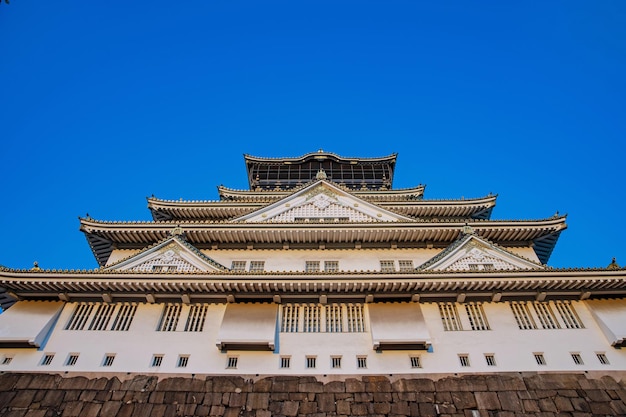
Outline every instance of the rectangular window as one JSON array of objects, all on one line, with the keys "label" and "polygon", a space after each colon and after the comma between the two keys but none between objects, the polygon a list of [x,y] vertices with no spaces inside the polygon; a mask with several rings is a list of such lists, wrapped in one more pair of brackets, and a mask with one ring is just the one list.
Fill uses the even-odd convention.
[{"label": "rectangular window", "polygon": [[419,356],[411,356],[410,358],[410,362],[411,368],[421,368],[421,360]]},{"label": "rectangular window", "polygon": [[300,309],[298,305],[288,304],[282,306],[282,312],[281,331],[288,333],[298,332],[299,315]]},{"label": "rectangular window", "polygon": [[604,353],[596,353],[596,356],[599,362],[604,365],[609,365],[610,363],[608,359]]},{"label": "rectangular window", "polygon": [[92,320],[87,330],[106,330],[108,324],[112,316],[115,306],[114,304],[100,304],[97,308]]},{"label": "rectangular window", "polygon": [[264,270],[264,261],[251,261],[250,263],[250,267],[249,271],[252,272],[263,272]]},{"label": "rectangular window", "polygon": [[68,356],[68,357],[65,364],[67,366],[74,366],[76,363],[79,357],[79,354],[77,353],[73,353]]},{"label": "rectangular window", "polygon": [[162,363],[163,357],[163,355],[155,355],[152,357],[151,366],[152,367],[160,367]]},{"label": "rectangular window", "polygon": [[14,357],[9,356],[5,356],[2,360],[1,364],[3,365],[7,365],[10,364],[13,358]]},{"label": "rectangular window", "polygon": [[510,305],[512,311],[519,328],[524,330],[531,329],[536,329],[537,327],[532,317],[528,308],[528,304],[524,302],[512,302]]},{"label": "rectangular window", "polygon": [[359,357],[357,357],[357,368],[367,368],[367,357],[363,356]]},{"label": "rectangular window", "polygon": [[483,308],[482,303],[466,303],[465,307],[468,317],[470,324],[472,330],[490,330]]},{"label": "rectangular window", "polygon": [[108,354],[106,355],[105,356],[102,365],[104,367],[108,367],[112,366],[115,358],[115,355],[113,354]]},{"label": "rectangular window", "polygon": [[399,270],[402,272],[410,272],[414,270],[413,261],[411,260],[400,260],[398,261],[399,265]]},{"label": "rectangular window", "polygon": [[451,303],[440,303],[438,304],[444,330],[449,331],[456,331],[463,330],[459,319],[457,310],[455,304]]},{"label": "rectangular window", "polygon": [[94,304],[77,304],[65,328],[67,330],[83,330],[84,327],[94,307]]},{"label": "rectangular window", "polygon": [[339,268],[338,261],[325,261],[324,264],[324,268],[325,272],[338,272],[339,270]]},{"label": "rectangular window", "polygon": [[290,368],[290,360],[291,358],[287,356],[285,356],[280,358],[280,368],[281,368],[285,369]]},{"label": "rectangular window", "polygon": [[463,367],[468,367],[470,366],[469,355],[465,354],[461,354],[457,357],[459,357],[460,365]]},{"label": "rectangular window", "polygon": [[492,354],[485,354],[485,358],[487,366],[496,366],[495,356]]},{"label": "rectangular window", "polygon": [[566,328],[571,329],[580,329],[584,328],[583,324],[569,301],[555,301],[555,305],[558,312]]},{"label": "rectangular window", "polygon": [[189,332],[202,332],[206,317],[208,309],[208,305],[203,304],[201,305],[193,305],[190,307],[189,314],[186,321],[184,331]]},{"label": "rectangular window", "polygon": [[111,329],[113,331],[128,331],[130,326],[132,322],[137,309],[137,305],[126,304],[122,304],[120,307],[114,320]]},{"label": "rectangular window", "polygon": [[233,369],[237,368],[238,358],[239,357],[228,357],[227,360],[227,368],[232,369]]},{"label": "rectangular window", "polygon": [[187,367],[189,359],[189,356],[185,355],[181,355],[178,357],[177,366],[177,367],[182,368],[183,368]]},{"label": "rectangular window", "polygon": [[532,354],[534,355],[536,362],[539,365],[546,365],[546,361],[543,354],[541,353],[536,353]]},{"label": "rectangular window", "polygon": [[160,331],[175,331],[178,323],[182,308],[180,304],[172,304],[170,305],[165,305],[163,311],[157,330]]},{"label": "rectangular window", "polygon": [[544,330],[545,329],[556,329],[560,328],[555,316],[550,306],[547,302],[534,302],[535,311]]},{"label": "rectangular window", "polygon": [[380,264],[381,272],[395,272],[395,261],[393,260],[380,260]]},{"label": "rectangular window", "polygon": [[346,304],[347,318],[347,332],[364,332],[365,330],[364,319],[363,306],[359,304]]},{"label": "rectangular window", "polygon": [[320,261],[306,261],[305,266],[305,272],[310,273],[315,273],[320,271]]},{"label": "rectangular window", "polygon": [[335,333],[343,331],[342,320],[342,312],[341,305],[337,304],[325,305],[326,323],[326,332],[331,332]]},{"label": "rectangular window", "polygon": [[311,369],[316,368],[316,357],[312,356],[308,356],[307,358],[306,356],[306,368],[307,368]]},{"label": "rectangular window", "polygon": [[303,332],[320,332],[320,320],[321,306],[312,304],[310,305],[303,305]]},{"label": "rectangular window", "polygon": [[231,266],[231,270],[239,272],[247,270],[246,269],[246,261],[232,261]]},{"label": "rectangular window", "polygon": [[571,353],[572,360],[573,360],[576,365],[583,365],[584,363],[582,358],[580,354],[578,353]]},{"label": "rectangular window", "polygon": [[53,354],[45,354],[42,359],[41,363],[39,363],[43,366],[47,366],[50,365],[55,355]]},{"label": "rectangular window", "polygon": [[335,369],[340,368],[341,368],[341,356],[333,356],[335,357],[331,357],[331,367]]}]

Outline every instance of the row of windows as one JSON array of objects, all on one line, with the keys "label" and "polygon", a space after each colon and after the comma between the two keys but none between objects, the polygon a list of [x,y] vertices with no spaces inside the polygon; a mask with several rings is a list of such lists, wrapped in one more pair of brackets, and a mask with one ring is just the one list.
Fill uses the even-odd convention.
[{"label": "row of windows", "polygon": [[316,304],[284,304],[281,309],[281,332],[288,333],[294,333],[299,332],[310,333],[325,332],[329,333],[350,332],[364,332],[365,328],[364,309],[362,304],[330,304],[326,305]]},{"label": "row of windows", "polygon": [[[584,328],[583,324],[569,301],[537,302],[511,302],[509,305],[514,316],[519,329],[525,330],[542,328],[543,329],[558,329],[562,328],[573,329],[580,329]],[[471,330],[490,330],[489,325],[482,304],[470,302],[462,304],[462,310]],[[456,303],[439,303],[438,306],[444,330],[449,331],[457,331],[464,330],[461,317]]]},{"label": "row of windows", "polygon": [[[380,268],[381,272],[394,272],[398,271],[403,272],[409,272],[414,270],[413,260],[398,260],[396,265],[396,260],[380,260]],[[320,272],[323,264],[323,271],[328,272],[339,272],[339,262],[334,260],[321,261],[317,260],[311,260],[309,261],[305,261],[305,272],[311,273]],[[264,272],[265,261],[250,261],[248,265],[248,261],[236,260],[231,262],[231,270],[241,272],[248,270],[250,272]],[[476,267],[470,269],[479,269],[477,265],[472,265]],[[493,264],[492,266],[488,269],[493,269]]]},{"label": "row of windows", "polygon": [[[330,367],[333,369],[340,369],[342,365],[343,356],[330,356]],[[317,356],[305,356],[305,367],[309,369],[315,369],[317,366]],[[55,357],[55,353],[47,353],[41,358],[40,366],[46,366],[51,365]],[[79,353],[70,353],[67,357],[64,364],[66,366],[75,366],[79,358]],[[160,354],[156,354],[152,356],[150,367],[159,367],[163,364],[164,355]],[[186,368],[189,362],[189,355],[178,355],[176,365],[179,368]],[[238,365],[238,356],[227,356],[226,369],[236,369]],[[470,367],[471,365],[469,354],[458,354],[460,367]],[[113,365],[116,355],[114,354],[106,354],[102,361],[101,366],[105,367],[109,367]],[[291,356],[280,356],[279,367],[283,369],[287,369],[291,367]],[[575,365],[584,365],[584,361],[580,352],[573,352],[569,354]],[[421,368],[421,357],[416,355],[409,357],[409,364],[411,368]],[[485,353],[484,359],[487,366],[497,366],[495,354],[491,353]],[[537,364],[543,366],[548,364],[542,352],[534,352],[533,356]],[[595,356],[599,363],[603,365],[609,365],[610,363],[605,353],[596,351]],[[367,368],[367,356],[356,356],[356,363],[357,368],[363,369]],[[9,365],[14,357],[7,356],[0,362],[3,365]]]},{"label": "row of windows", "polygon": [[69,330],[84,330],[86,326],[88,330],[100,330],[123,331],[128,331],[134,317],[137,306],[132,304],[78,304],[64,329]]}]

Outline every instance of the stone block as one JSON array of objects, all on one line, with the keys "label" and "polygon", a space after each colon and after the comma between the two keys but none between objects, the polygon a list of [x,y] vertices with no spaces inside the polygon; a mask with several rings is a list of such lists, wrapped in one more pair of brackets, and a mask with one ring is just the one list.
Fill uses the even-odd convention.
[{"label": "stone block", "polygon": [[135,404],[135,405],[133,413],[133,417],[151,417],[152,415],[152,410],[154,406],[153,404],[147,403],[142,403],[140,404]]},{"label": "stone block", "polygon": [[497,393],[498,399],[500,403],[502,411],[510,411],[519,412],[523,411],[523,408],[521,402],[518,397],[515,391],[502,391]]},{"label": "stone block", "polygon": [[436,389],[435,382],[429,379],[421,378],[416,379],[409,379],[405,380],[405,386],[407,391],[421,392],[422,391],[447,391],[444,389]]},{"label": "stone block", "polygon": [[28,408],[32,403],[37,392],[36,390],[21,390],[16,392],[16,394],[11,400],[8,405],[15,408]]},{"label": "stone block", "polygon": [[213,405],[211,407],[209,415],[212,416],[223,416],[226,409],[226,407],[218,405]]},{"label": "stone block", "polygon": [[299,383],[298,387],[298,391],[300,392],[309,393],[309,392],[320,393],[324,392],[324,387],[323,383],[319,382],[306,382],[302,383]]},{"label": "stone block", "polygon": [[555,406],[559,412],[569,412],[574,411],[573,405],[572,404],[569,398],[557,395],[557,396],[553,399]]},{"label": "stone block", "polygon": [[248,393],[246,407],[248,410],[267,409],[269,404],[269,393]]},{"label": "stone block", "polygon": [[166,391],[164,394],[163,403],[166,404],[184,404],[186,401],[186,393],[184,392],[170,391]]},{"label": "stone block", "polygon": [[59,381],[58,388],[62,390],[81,390],[88,389],[89,382],[90,382],[88,378],[84,377],[73,377],[71,378],[63,378]]},{"label": "stone block", "polygon": [[[392,395],[392,400],[390,401],[417,401],[418,392],[393,392]],[[386,393],[381,393],[377,395],[383,395]]]},{"label": "stone block", "polygon": [[378,379],[367,381],[365,381],[365,388],[367,392],[375,393],[388,392],[392,392],[392,388],[391,384],[388,379],[384,378],[385,379]]},{"label": "stone block", "polygon": [[333,393],[323,393],[316,396],[318,407],[319,412],[335,412],[336,410],[335,397]]},{"label": "stone block", "polygon": [[521,402],[522,402],[522,406],[525,412],[528,413],[537,413],[541,411],[538,404],[536,400],[526,399],[522,399]]},{"label": "stone block", "polygon": [[300,414],[313,414],[317,412],[318,410],[318,404],[316,401],[308,402],[310,401],[300,402],[299,413]]},{"label": "stone block", "polygon": [[346,391],[345,385],[343,381],[332,381],[324,385],[324,392],[333,393],[342,393]]},{"label": "stone block", "polygon": [[119,401],[108,401],[102,404],[101,412],[101,416],[105,417],[106,416],[117,416],[118,412],[122,406],[122,403]]},{"label": "stone block", "polygon": [[21,374],[4,373],[6,374],[0,374],[0,392],[4,392],[9,391],[12,389],[20,378]]},{"label": "stone block", "polygon": [[242,390],[245,384],[245,380],[241,377],[233,376],[221,376],[219,377],[213,377],[212,382],[212,391],[217,393],[218,392],[234,392],[238,388]]},{"label": "stone block", "polygon": [[256,412],[255,417],[270,417],[273,415],[267,410],[256,410]]},{"label": "stone block", "polygon": [[600,378],[600,379],[603,383],[606,389],[613,390],[618,390],[622,389],[622,388],[618,382],[612,377],[607,375],[606,375]]},{"label": "stone block", "polygon": [[[136,375],[133,379],[127,380],[122,382],[120,389],[128,391],[149,391],[154,390],[158,381],[157,377],[153,377],[145,375]],[[91,389],[104,389],[109,381],[105,379],[103,387],[95,388]],[[97,384],[103,378],[101,378],[95,383]]]},{"label": "stone block", "polygon": [[[392,393],[390,392],[377,392],[373,394],[373,401],[376,402],[391,402],[392,400]],[[415,394],[413,393],[404,393],[407,394]]]},{"label": "stone block", "polygon": [[626,415],[626,404],[625,404],[620,400],[613,400],[609,402],[609,406],[610,406],[612,410],[614,410],[615,415]]},{"label": "stone block", "polygon": [[[294,395],[289,393],[283,392],[271,392],[270,395],[270,399],[272,402],[279,401],[283,401],[290,400],[290,395]],[[297,394],[302,394],[300,393],[294,393]]]},{"label": "stone block", "polygon": [[[1,410],[7,406],[16,395],[17,393],[14,391],[4,391],[0,392],[0,410]],[[61,393],[61,401],[62,399],[62,391]]]},{"label": "stone block", "polygon": [[610,402],[591,402],[590,404],[589,402],[590,409],[592,414],[597,415],[605,415],[605,416],[614,414],[613,413],[613,411],[609,403]]},{"label": "stone block", "polygon": [[411,411],[410,410],[409,403],[405,401],[398,401],[400,402],[395,402],[391,404],[391,409],[390,413],[392,414],[405,415],[410,415]]},{"label": "stone block", "polygon": [[80,417],[98,417],[102,407],[102,404],[96,403],[84,403],[82,409],[80,413]]},{"label": "stone block", "polygon": [[354,378],[349,378],[345,380],[345,388],[346,392],[353,393],[365,392],[365,383]]},{"label": "stone block", "polygon": [[435,410],[438,414],[452,414],[457,413],[457,409],[456,408],[453,404],[449,403],[436,403],[438,404],[434,404]]},{"label": "stone block", "polygon": [[523,379],[520,377],[511,377],[505,376],[496,375],[484,377],[486,382],[488,391],[526,391],[526,386]]},{"label": "stone block", "polygon": [[351,412],[350,414],[354,416],[362,416],[367,415],[369,414],[367,405],[363,403],[355,403],[351,405]]},{"label": "stone block", "polygon": [[430,403],[434,403],[435,396],[434,392],[423,391],[421,392],[417,392],[416,395],[416,401],[419,402]]},{"label": "stone block", "polygon": [[28,410],[24,416],[25,417],[45,417],[48,411],[47,409],[36,409],[38,410],[30,409],[32,410]]},{"label": "stone block", "polygon": [[591,410],[587,401],[583,398],[570,398],[570,403],[571,403],[574,410],[580,412],[589,413]]},{"label": "stone block", "polygon": [[12,410],[5,412],[7,413],[3,413],[2,417],[24,417],[26,414],[28,410],[26,409],[14,409],[16,410]]},{"label": "stone block", "polygon": [[296,401],[286,401],[282,403],[281,411],[282,415],[289,417],[293,417],[298,415],[298,412],[300,403]]},{"label": "stone block", "polygon": [[589,398],[590,402],[607,402],[611,400],[611,399],[606,393],[604,390],[596,389],[587,389],[583,391],[585,392],[584,393],[587,398]]},{"label": "stone block", "polygon": [[468,409],[472,409],[477,407],[477,405],[475,397],[472,393],[468,392],[451,392],[452,401],[457,409],[461,410]]},{"label": "stone block", "polygon": [[223,417],[240,417],[241,412],[242,414],[242,409],[237,407],[235,408],[233,408],[227,407],[224,412]]},{"label": "stone block", "polygon": [[542,398],[538,400],[538,405],[541,411],[546,412],[550,412],[554,413],[558,411],[552,399],[550,398]]},{"label": "stone block", "polygon": [[112,397],[113,392],[108,390],[103,390],[101,391],[97,391],[95,397],[94,396],[94,401],[103,403],[104,402],[109,401]]},{"label": "stone block", "polygon": [[351,413],[351,406],[352,402],[350,401],[341,400],[336,402],[336,413],[339,415],[350,415]]},{"label": "stone block", "polygon": [[255,382],[253,385],[252,391],[255,392],[270,392],[272,391],[272,387],[273,379],[271,378],[265,378]]},{"label": "stone block", "polygon": [[97,394],[99,392],[88,390],[83,390],[85,391],[81,391],[78,399],[79,401],[88,402],[92,402]]},{"label": "stone block", "polygon": [[65,417],[78,417],[80,414],[83,407],[84,403],[79,401],[71,401],[73,402],[66,403],[63,409],[62,416]]},{"label": "stone block", "polygon": [[273,382],[272,388],[272,392],[284,392],[288,393],[293,392],[298,392],[299,382],[298,378],[286,378],[276,377]]},{"label": "stone block", "polygon": [[[84,388],[79,388],[79,389],[102,390],[108,389],[112,389],[113,388],[109,387],[110,381],[107,377],[101,377],[99,378],[90,379],[87,384]],[[121,383],[120,386],[116,389],[120,389]]]},{"label": "stone block", "polygon": [[[290,401],[306,401],[313,400],[315,396],[315,394],[313,393],[299,392],[295,393],[287,393],[288,398],[286,398]],[[309,396],[313,396],[310,399]]]},{"label": "stone block", "polygon": [[165,393],[162,391],[152,391],[149,397],[148,402],[154,404],[162,404],[164,403],[164,399]]},{"label": "stone block", "polygon": [[[115,416],[116,417],[133,417],[134,405],[133,403],[123,403]],[[102,415],[103,411],[101,411]]]},{"label": "stone block", "polygon": [[125,391],[118,390],[111,393],[111,400],[114,401],[122,401],[124,397],[125,397],[127,392]]},{"label": "stone block", "polygon": [[476,402],[478,408],[484,410],[501,410],[501,405],[499,401],[497,393],[491,392],[479,391],[481,392],[475,392],[475,396]]},{"label": "stone block", "polygon": [[354,393],[354,401],[357,402],[365,402],[369,403],[369,402],[373,401],[373,394],[368,392],[364,392],[360,393]]},{"label": "stone block", "polygon": [[188,392],[187,394],[186,403],[191,404],[199,404],[203,403],[204,397],[204,392]]},{"label": "stone block", "polygon": [[422,417],[436,417],[438,414],[435,405],[430,403],[419,403],[419,416]]},{"label": "stone block", "polygon": [[247,394],[245,393],[231,393],[228,404],[229,407],[242,407],[246,405],[247,398]]},{"label": "stone block", "polygon": [[21,374],[20,373],[19,378],[15,383],[14,388],[16,390],[21,390],[26,389],[34,377],[34,375],[32,374]]}]

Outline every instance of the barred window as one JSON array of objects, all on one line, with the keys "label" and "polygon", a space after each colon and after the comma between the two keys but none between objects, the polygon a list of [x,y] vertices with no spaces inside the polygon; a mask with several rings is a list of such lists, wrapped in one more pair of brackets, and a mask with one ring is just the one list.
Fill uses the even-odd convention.
[{"label": "barred window", "polygon": [[115,308],[115,305],[111,304],[100,304],[97,308],[93,318],[87,330],[106,330],[107,326]]},{"label": "barred window", "polygon": [[364,310],[362,305],[358,304],[330,304],[326,305],[314,304],[285,304],[281,306],[280,331],[284,333],[306,332],[310,333],[315,332],[326,332],[330,333],[351,332],[365,332]]},{"label": "barred window", "polygon": [[303,305],[303,332],[320,332],[320,317],[321,309],[319,305]]},{"label": "barred window", "polygon": [[68,356],[68,357],[65,364],[67,366],[74,366],[76,363],[79,357],[79,354],[77,353],[73,353]]},{"label": "barred window", "polygon": [[398,262],[399,266],[399,270],[402,272],[409,272],[414,270],[413,261],[411,260],[399,260]]},{"label": "barred window", "polygon": [[310,273],[315,273],[320,271],[320,261],[306,261],[305,266],[305,272]]},{"label": "barred window", "polygon": [[347,314],[347,332],[364,332],[365,330],[363,308],[363,306],[359,304],[346,304]]},{"label": "barred window", "polygon": [[342,320],[342,310],[340,305],[337,304],[325,305],[326,315],[326,331],[329,332],[334,332],[334,333],[343,331]]},{"label": "barred window", "polygon": [[113,354],[106,354],[102,364],[103,367],[108,367],[112,366],[115,358],[115,355]]},{"label": "barred window", "polygon": [[610,363],[607,357],[604,353],[596,353],[596,356],[600,364],[606,365],[610,364]]},{"label": "barred window", "polygon": [[465,307],[468,317],[470,324],[472,330],[490,330],[483,308],[482,303],[466,303]]},{"label": "barred window", "polygon": [[361,357],[357,357],[357,368],[367,368],[367,357],[363,356],[359,356]]},{"label": "barred window", "polygon": [[463,330],[459,319],[458,314],[456,307],[453,303],[440,303],[438,304],[444,330],[449,331],[456,331]]},{"label": "barred window", "polygon": [[534,307],[538,317],[541,324],[544,329],[556,329],[560,328],[555,316],[549,304],[545,302],[534,302]]},{"label": "barred window", "polygon": [[540,365],[546,365],[546,361],[543,354],[541,353],[535,353],[533,354],[537,364]]},{"label": "barred window", "polygon": [[571,355],[573,362],[577,365],[583,365],[584,363],[582,357],[579,353],[571,353]]},{"label": "barred window", "polygon": [[395,272],[395,261],[393,260],[380,260],[380,264],[381,272]]},{"label": "barred window", "polygon": [[165,305],[163,311],[157,330],[160,331],[175,331],[178,323],[181,312],[181,304],[172,304],[170,305]]},{"label": "barred window", "polygon": [[154,355],[152,359],[151,366],[152,367],[160,367],[162,363],[163,357],[163,355]]},{"label": "barred window", "polygon": [[184,331],[193,332],[199,332],[203,331],[203,329],[208,309],[208,305],[204,304],[199,305],[191,305],[185,326]]},{"label": "barred window", "polygon": [[231,270],[240,272],[246,270],[246,261],[232,261],[231,266]]},{"label": "barred window", "polygon": [[566,328],[571,329],[580,329],[584,328],[584,327],[580,319],[576,313],[573,307],[569,301],[556,301],[555,304],[557,310]]},{"label": "barred window", "polygon": [[67,330],[82,330],[87,322],[90,315],[94,307],[94,304],[77,304],[65,328]]},{"label": "barred window", "polygon": [[282,314],[281,331],[287,333],[298,332],[299,316],[300,309],[298,305],[287,304],[282,306]]},{"label": "barred window", "polygon": [[280,358],[280,368],[290,368],[290,361],[291,357],[285,356]]},{"label": "barred window", "polygon": [[189,358],[189,356],[185,355],[181,355],[178,357],[177,366],[177,367],[182,368],[183,368],[187,367]]},{"label": "barred window", "polygon": [[469,355],[465,354],[461,354],[457,357],[459,357],[460,365],[463,367],[469,367],[470,365]]},{"label": "barred window", "polygon": [[263,272],[264,270],[264,266],[265,262],[263,261],[251,261],[249,271],[252,272]]},{"label": "barred window", "polygon": [[341,361],[342,357],[340,356],[335,356],[331,357],[331,368],[336,369],[341,368]]},{"label": "barred window", "polygon": [[411,368],[421,368],[421,360],[419,356],[411,356],[410,359]]},{"label": "barred window", "polygon": [[53,360],[55,355],[51,353],[47,354],[45,354],[42,359],[40,364],[43,366],[47,366],[51,364]]},{"label": "barred window", "polygon": [[534,320],[531,315],[527,303],[521,302],[512,302],[510,305],[512,311],[519,328],[523,330],[536,329],[537,327]]},{"label": "barred window", "polygon": [[339,270],[339,268],[338,261],[325,261],[324,264],[324,268],[325,272],[338,272]]},{"label": "barred window", "polygon": [[495,356],[492,354],[485,354],[485,358],[487,366],[496,366]]},{"label": "barred window", "polygon": [[64,330],[84,330],[87,322],[89,322],[88,330],[101,331],[107,330],[118,331],[128,331],[136,312],[137,306],[133,304],[109,304],[105,303],[99,304],[77,304]]},{"label": "barred window", "polygon": [[1,364],[4,365],[9,365],[11,362],[13,358],[12,356],[5,356],[2,360]]},{"label": "barred window", "polygon": [[306,368],[311,368],[309,369],[316,368],[316,357],[314,356],[307,356],[306,359]]},{"label": "barred window", "polygon": [[228,357],[227,360],[227,365],[226,367],[230,369],[234,369],[237,368],[238,358],[239,357]]},{"label": "barred window", "polygon": [[111,328],[111,330],[116,331],[128,331],[132,322],[137,309],[137,305],[124,304],[120,306]]}]

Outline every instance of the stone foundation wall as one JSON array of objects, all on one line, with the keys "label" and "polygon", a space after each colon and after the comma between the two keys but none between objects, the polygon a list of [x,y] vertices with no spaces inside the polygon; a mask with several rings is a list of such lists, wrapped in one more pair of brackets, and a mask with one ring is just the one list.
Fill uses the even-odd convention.
[{"label": "stone foundation wall", "polygon": [[251,417],[292,416],[326,417],[331,416],[408,416],[484,417],[491,416],[514,417],[518,416],[565,417],[626,416],[626,383],[607,376],[592,378],[584,374],[478,375],[439,378],[389,378],[382,376],[367,376],[324,382],[312,377],[291,377],[279,376],[250,379],[239,377],[175,377],[160,379],[156,376],[136,376],[121,380],[117,377],[86,378],[44,374],[9,374],[0,374],[0,417],[62,417],[195,416],[247,416]]}]

